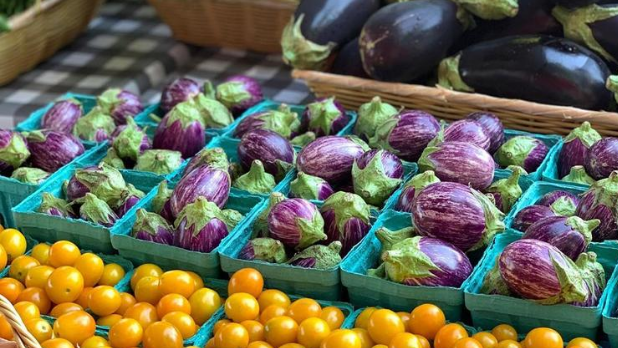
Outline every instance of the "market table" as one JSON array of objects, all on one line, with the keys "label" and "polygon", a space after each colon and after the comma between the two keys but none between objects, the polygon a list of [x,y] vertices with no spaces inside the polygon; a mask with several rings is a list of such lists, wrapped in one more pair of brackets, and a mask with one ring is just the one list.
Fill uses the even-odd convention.
[{"label": "market table", "polygon": [[188,76],[201,81],[210,79],[216,82],[235,74],[244,74],[255,78],[261,82],[266,96],[277,101],[293,104],[301,103],[311,98],[309,91],[302,82],[294,81],[290,76],[290,71],[281,61],[279,55],[265,55],[232,49],[203,48],[187,45],[174,40],[168,27],[158,19],[153,8],[142,2],[116,1],[106,3],[86,31],[76,41],[59,52],[50,59],[7,85],[0,87],[0,128],[11,128],[24,119],[33,111],[67,92],[97,95],[109,87],[121,87],[141,95],[143,103],[152,103],[158,101],[161,89],[164,84],[178,76]]}]

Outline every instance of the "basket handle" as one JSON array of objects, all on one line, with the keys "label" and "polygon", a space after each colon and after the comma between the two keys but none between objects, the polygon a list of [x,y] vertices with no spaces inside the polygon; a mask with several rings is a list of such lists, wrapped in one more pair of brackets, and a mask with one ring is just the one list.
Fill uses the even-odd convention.
[{"label": "basket handle", "polygon": [[[10,301],[0,294],[0,313],[3,314],[9,323],[13,330],[14,336],[14,340],[18,348],[41,348],[41,346],[31,333],[26,328],[21,318]],[[0,343],[0,347],[3,347],[1,341]]]}]

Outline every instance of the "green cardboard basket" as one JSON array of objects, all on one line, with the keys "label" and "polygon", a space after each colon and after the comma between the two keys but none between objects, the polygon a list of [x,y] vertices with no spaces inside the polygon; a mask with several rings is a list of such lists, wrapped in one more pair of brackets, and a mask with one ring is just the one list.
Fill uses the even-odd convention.
[{"label": "green cardboard basket", "polygon": [[[474,326],[492,328],[500,324],[507,323],[511,325],[520,333],[524,334],[537,327],[549,327],[558,331],[566,341],[576,337],[587,337],[596,341],[600,329],[603,306],[611,292],[609,288],[604,291],[598,306],[590,308],[577,307],[568,304],[550,305],[541,305],[529,300],[499,295],[488,295],[479,293],[486,274],[492,268],[503,249],[509,244],[519,239],[521,235],[517,233],[505,233],[495,239],[491,247],[487,249],[483,258],[472,274],[471,279],[465,287],[465,305],[471,313]],[[599,261],[604,267],[607,278],[614,277],[613,273],[618,259],[618,250],[602,245],[590,245],[589,250],[596,253]]]},{"label": "green cardboard basket", "polygon": [[548,162],[542,174],[542,180],[548,182],[564,184],[583,188],[585,189],[591,186],[587,184],[574,183],[562,181],[558,173],[558,159],[562,150],[564,143],[562,139],[556,146],[554,146],[548,155]]},{"label": "green cardboard basket", "polygon": [[[542,179],[542,175],[545,170],[550,164],[550,154],[555,151],[555,147],[562,143],[562,137],[557,135],[544,135],[526,132],[507,129],[505,131],[505,135],[506,141],[516,136],[530,136],[542,141],[547,146],[549,150],[548,154],[542,162],[536,171],[528,174],[527,176],[533,181],[539,181]],[[510,170],[504,169],[496,169],[497,172],[505,171],[509,174]]]}]

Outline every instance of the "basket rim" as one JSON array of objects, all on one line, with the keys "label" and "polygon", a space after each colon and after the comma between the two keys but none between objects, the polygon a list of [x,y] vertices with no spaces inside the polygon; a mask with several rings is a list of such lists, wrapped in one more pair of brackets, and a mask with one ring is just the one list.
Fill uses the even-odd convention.
[{"label": "basket rim", "polygon": [[9,34],[13,31],[23,28],[34,22],[35,18],[39,15],[48,10],[59,4],[65,0],[37,0],[32,6],[25,11],[14,16],[10,17],[9,22],[10,31],[3,34]]},{"label": "basket rim", "polygon": [[[234,4],[266,7],[274,9],[289,9],[294,10],[299,4],[289,0],[223,0],[191,0],[195,2],[212,3],[219,3]],[[148,0],[149,4],[159,3],[163,3],[177,1],[182,1],[186,2],[190,0],[187,0]]]}]

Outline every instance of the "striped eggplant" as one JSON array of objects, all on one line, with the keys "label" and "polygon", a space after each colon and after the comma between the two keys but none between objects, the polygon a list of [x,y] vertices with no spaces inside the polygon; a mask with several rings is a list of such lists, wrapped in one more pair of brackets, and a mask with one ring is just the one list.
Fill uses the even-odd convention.
[{"label": "striped eggplant", "polygon": [[26,137],[31,155],[30,160],[33,165],[50,173],[53,173],[76,158],[84,153],[85,149],[81,142],[77,138],[70,134],[53,131],[44,130],[28,132]]},{"label": "striped eggplant", "polygon": [[402,191],[400,195],[396,206],[396,210],[405,212],[412,213],[413,206],[413,202],[416,197],[424,188],[430,185],[441,181],[435,174],[432,170],[428,170],[411,178],[404,186]]},{"label": "striped eggplant", "polygon": [[205,131],[201,114],[194,104],[191,100],[176,105],[160,122],[156,130],[153,141],[153,147],[159,149],[165,149],[178,151],[182,153],[183,158],[188,158],[193,156],[205,146]]},{"label": "striped eggplant", "polygon": [[173,109],[173,107],[182,102],[184,102],[197,96],[201,91],[201,86],[195,81],[189,78],[182,77],[174,80],[164,87],[163,91],[162,91],[159,108],[166,114]]},{"label": "striped eggplant", "polygon": [[270,238],[254,238],[256,239],[249,240],[247,244],[242,248],[238,256],[239,259],[244,260],[252,260],[265,261],[265,262],[281,264],[286,262],[288,258],[284,246],[280,241]]},{"label": "striped eggplant", "polygon": [[178,217],[181,212],[187,205],[195,202],[199,197],[203,197],[207,200],[216,204],[219,208],[223,208],[227,202],[230,193],[231,181],[229,174],[224,170],[207,166],[200,166],[182,177],[174,189],[170,198],[171,211],[174,217]]},{"label": "striped eggplant", "polygon": [[435,138],[440,130],[440,125],[433,115],[425,112],[416,110],[404,110],[396,116],[389,119],[382,123],[377,129],[373,137],[369,139],[370,145],[374,148],[380,148],[388,150],[404,160],[412,162],[416,162],[431,140]]},{"label": "striped eggplant", "polygon": [[305,268],[326,269],[330,269],[338,266],[342,259],[341,253],[342,245],[339,241],[335,241],[326,246],[327,245],[312,245],[294,255],[288,262],[291,265]]},{"label": "striped eggplant", "polygon": [[166,204],[169,200],[171,196],[173,191],[170,189],[168,189],[168,182],[165,180],[158,185],[157,189],[157,193],[152,200],[151,207],[152,211],[160,215],[163,215],[162,212]]},{"label": "striped eggplant", "polygon": [[10,177],[24,183],[38,185],[44,182],[51,174],[39,168],[25,167],[20,167],[13,171]]},{"label": "striped eggplant", "polygon": [[466,119],[470,119],[475,121],[479,123],[484,130],[486,135],[490,138],[490,145],[487,151],[491,154],[495,153],[498,149],[505,141],[504,126],[500,120],[497,116],[491,113],[485,112],[476,112],[467,116]]},{"label": "striped eggplant", "polygon": [[562,178],[561,180],[567,182],[582,184],[586,185],[590,185],[594,184],[595,180],[587,173],[585,167],[580,165],[572,167],[568,175]]},{"label": "striped eggplant", "polygon": [[511,291],[525,299],[533,300],[541,304],[575,303],[584,301],[588,295],[588,291],[578,267],[565,255],[557,248],[548,243],[532,239],[517,240],[506,247],[499,258],[500,273]]},{"label": "striped eggplant", "polygon": [[560,190],[556,190],[558,191],[553,191],[546,194],[537,201],[536,204],[550,207],[556,214],[563,216],[573,216],[579,203],[579,197],[571,192]]},{"label": "striped eggplant", "polygon": [[378,127],[384,122],[398,114],[398,109],[391,105],[382,101],[380,97],[376,96],[371,101],[360,106],[358,112],[358,117],[354,129],[354,134],[355,134],[363,139],[369,139],[374,136]]},{"label": "striped eggplant", "polygon": [[131,232],[132,236],[137,239],[144,240],[160,244],[173,245],[175,234],[176,232],[172,226],[161,216],[155,213],[149,212],[144,209],[138,209],[136,213],[136,219]]},{"label": "striped eggplant", "polygon": [[494,156],[497,162],[501,167],[505,168],[512,165],[521,167],[528,173],[532,173],[536,171],[543,162],[549,151],[548,147],[542,141],[530,136],[516,136],[506,141],[498,150]]},{"label": "striped eggplant", "polygon": [[120,171],[106,164],[98,164],[100,165],[76,169],[67,186],[66,195],[70,202],[83,198],[87,193],[91,193],[104,201],[109,205],[117,204],[121,200],[123,193],[127,190],[127,185]]},{"label": "striped eggplant", "polygon": [[388,197],[398,188],[402,181],[404,173],[402,162],[397,156],[385,150],[378,150],[374,149],[366,152],[355,161],[352,170],[352,177],[354,192],[361,197],[368,203],[377,206],[381,206]]},{"label": "striped eggplant", "polygon": [[93,193],[86,193],[84,201],[79,210],[80,216],[81,219],[101,225],[108,228],[114,225],[119,218],[116,214],[104,200],[98,198]]},{"label": "striped eggplant", "polygon": [[250,77],[242,75],[236,75],[227,78],[220,84],[216,87],[216,98],[231,111],[234,116],[238,116],[248,109],[258,104],[264,99],[262,89],[258,81]]},{"label": "striped eggplant", "polygon": [[353,164],[356,159],[360,158],[367,149],[362,145],[349,138],[337,136],[325,136],[317,139],[302,149],[297,160],[297,169],[307,174],[319,177],[329,182],[331,185],[349,180],[351,177]]},{"label": "striped eggplant", "polygon": [[407,239],[415,236],[415,231],[413,227],[405,227],[401,229],[397,230],[391,230],[385,227],[381,227],[374,233],[382,245],[381,252],[382,253],[392,249],[394,245]]},{"label": "striped eggplant", "polygon": [[81,103],[77,100],[73,98],[69,98],[69,99],[57,101],[53,105],[43,116],[41,119],[41,124],[40,128],[65,133],[71,134],[74,127],[78,120],[83,114],[83,109]]},{"label": "striped eggplant", "polygon": [[227,170],[230,165],[227,155],[223,149],[219,147],[215,148],[205,148],[199,151],[195,156],[191,158],[184,170],[184,175],[190,172],[194,169],[198,167],[203,165],[207,165],[216,168]]},{"label": "striped eggplant", "polygon": [[275,132],[286,138],[290,138],[294,135],[297,134],[300,128],[300,124],[299,115],[295,112],[293,112],[289,106],[285,104],[281,104],[277,109],[267,110],[249,115],[243,118],[234,130],[234,137],[242,138],[247,132],[257,129],[261,129],[270,130]]},{"label": "striped eggplant", "polygon": [[609,177],[612,172],[618,170],[618,138],[603,138],[595,143],[590,149],[585,164],[586,171],[590,176],[596,180],[603,179]]},{"label": "striped eggplant", "polygon": [[119,217],[123,217],[127,213],[145,196],[145,193],[137,189],[131,184],[127,184],[127,188],[122,192],[120,200],[116,204],[111,206],[114,211]]},{"label": "striped eggplant", "polygon": [[112,88],[105,91],[97,97],[97,105],[102,108],[103,112],[111,116],[114,120],[116,124],[121,125],[126,123],[126,117],[133,117],[143,111],[143,107],[138,96],[128,91],[115,88]]},{"label": "striped eggplant", "polygon": [[328,244],[337,241],[341,242],[341,255],[344,256],[367,235],[371,228],[370,215],[370,206],[360,197],[352,193],[342,192],[336,192],[324,201],[323,205],[320,209],[323,218]]},{"label": "striped eggplant", "polygon": [[19,133],[9,130],[0,129],[0,173],[5,172],[9,172],[19,167],[30,157],[31,153],[30,153],[26,139]]},{"label": "striped eggplant", "polygon": [[486,132],[484,127],[478,122],[471,119],[463,119],[451,123],[442,134],[438,136],[438,139],[444,142],[450,142],[454,141],[459,142],[464,142],[474,144],[488,152],[491,145],[491,139]]},{"label": "striped eggplant", "polygon": [[304,172],[299,172],[296,179],[291,182],[290,187],[290,197],[297,198],[301,198],[309,200],[325,200],[335,192],[328,182],[318,177],[303,173]]},{"label": "striped eggplant", "polygon": [[599,227],[592,231],[593,241],[598,242],[618,239],[618,170],[611,173],[609,178],[600,180],[593,184],[590,188],[581,198],[576,211],[576,215],[585,220],[599,219],[601,223]]},{"label": "striped eggplant", "polygon": [[125,160],[136,162],[139,156],[145,151],[152,147],[151,141],[144,131],[136,124],[132,117],[128,116],[125,120],[126,124],[117,128],[115,132],[122,127],[122,130],[117,135],[113,136],[112,145],[119,157]]},{"label": "striped eggplant", "polygon": [[293,167],[295,158],[295,152],[288,140],[275,132],[262,129],[255,129],[243,136],[237,148],[238,157],[242,166],[245,170],[249,170],[254,160],[260,160],[263,164],[266,172],[272,174],[277,180],[281,180],[289,170]]},{"label": "striped eggplant", "polygon": [[320,99],[307,105],[305,110],[301,118],[301,129],[304,131],[311,131],[315,133],[317,137],[328,135],[334,135],[341,131],[346,126],[349,121],[349,119],[343,106],[335,100],[335,97],[333,97]]},{"label": "striped eggplant", "polygon": [[562,178],[568,175],[573,167],[577,165],[585,165],[586,161],[589,156],[589,149],[602,138],[598,132],[592,128],[589,122],[585,121],[580,127],[573,129],[565,139],[562,149],[558,157],[558,161],[557,165],[559,178]]},{"label": "striped eggplant", "polygon": [[297,198],[283,200],[272,207],[268,215],[268,227],[269,237],[280,241],[287,247],[299,250],[304,249],[316,243],[327,239],[324,229],[324,221],[317,207],[309,201]]},{"label": "striped eggplant", "polygon": [[513,206],[522,195],[523,191],[519,184],[519,180],[523,170],[515,169],[509,178],[497,180],[496,182],[492,183],[490,187],[483,192],[489,194],[493,197],[495,204],[503,213],[508,214]]},{"label": "striped eggplant", "polygon": [[537,205],[533,205],[524,208],[517,213],[514,218],[511,227],[517,230],[524,232],[534,223],[540,220],[545,218],[558,216],[550,207],[546,206]]},{"label": "striped eggplant", "polygon": [[412,217],[413,226],[417,229],[417,234],[428,237],[437,238],[451,243],[463,251],[475,250],[483,246],[489,245],[496,233],[504,232],[505,226],[502,220],[504,216],[485,195],[463,184],[448,182],[438,182],[423,189],[413,202]]},{"label": "striped eggplant", "polygon": [[221,242],[229,233],[226,225],[220,217],[220,210],[215,203],[210,202],[204,197],[198,197],[194,202],[186,205],[178,215],[175,221],[175,227],[177,231],[174,240],[174,245],[183,249],[205,253],[211,252],[219,246]]},{"label": "striped eggplant", "polygon": [[579,268],[589,293],[588,296],[584,302],[574,303],[572,304],[576,306],[587,307],[597,307],[600,301],[603,291],[607,285],[606,283],[605,272],[602,265],[598,262],[596,253],[592,252],[582,253],[577,260],[576,264]]},{"label": "striped eggplant", "polygon": [[387,278],[395,282],[411,286],[454,287],[458,288],[471,275],[473,267],[467,256],[460,250],[451,244],[435,238],[418,236],[409,238],[392,246],[392,248],[382,254]]},{"label": "striped eggplant", "polygon": [[259,194],[267,194],[273,191],[277,183],[276,182],[274,176],[265,171],[264,166],[260,160],[254,160],[249,171],[233,181],[233,187],[242,190],[244,190],[250,193]]},{"label": "striped eggplant", "polygon": [[253,225],[251,238],[264,237],[269,237],[268,226],[268,217],[272,208],[277,204],[285,200],[286,198],[282,193],[278,192],[274,192],[269,195],[268,205],[259,213],[254,222]]},{"label": "striped eggplant", "polygon": [[150,149],[145,151],[139,156],[133,170],[151,172],[160,175],[168,175],[179,169],[183,162],[182,155],[179,151],[156,149]]},{"label": "striped eggplant", "polygon": [[585,221],[575,216],[570,217],[560,216],[554,216],[541,219],[531,225],[524,234],[523,239],[534,239],[543,241],[553,245],[574,261],[576,261],[580,254],[586,251],[588,246],[592,240],[592,236],[591,231],[600,225],[600,220],[596,219],[588,221]]},{"label": "striped eggplant", "polygon": [[41,205],[38,207],[37,212],[53,216],[56,216],[66,218],[75,218],[76,216],[74,211],[72,205],[65,200],[54,196],[50,193],[46,192],[42,192],[42,198]]},{"label": "striped eggplant", "polygon": [[100,107],[96,107],[84,116],[78,119],[73,129],[73,135],[83,140],[89,141],[100,142],[108,140],[114,131],[116,126],[112,117],[104,112]]},{"label": "striped eggplant", "polygon": [[489,187],[493,183],[495,165],[491,155],[481,148],[471,143],[459,142],[446,142],[434,146],[430,146],[425,149],[418,161],[420,171],[433,170],[438,178],[443,181],[455,182],[470,186],[475,189],[479,190],[483,190]]}]

